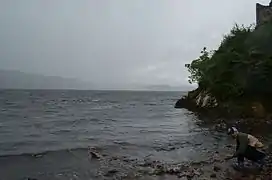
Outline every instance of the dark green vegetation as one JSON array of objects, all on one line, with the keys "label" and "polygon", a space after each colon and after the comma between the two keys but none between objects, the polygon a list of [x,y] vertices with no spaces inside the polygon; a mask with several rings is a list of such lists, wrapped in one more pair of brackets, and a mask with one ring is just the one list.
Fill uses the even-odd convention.
[{"label": "dark green vegetation", "polygon": [[263,107],[269,107],[268,103],[272,104],[268,101],[272,96],[272,23],[268,23],[256,28],[252,26],[247,27],[235,25],[231,30],[223,39],[218,49],[209,52],[206,47],[202,50],[199,58],[186,65],[190,73],[189,80],[190,83],[198,83],[199,87],[195,92],[207,92],[217,99],[216,100],[219,104],[223,102],[236,103],[247,102],[258,102]]}]

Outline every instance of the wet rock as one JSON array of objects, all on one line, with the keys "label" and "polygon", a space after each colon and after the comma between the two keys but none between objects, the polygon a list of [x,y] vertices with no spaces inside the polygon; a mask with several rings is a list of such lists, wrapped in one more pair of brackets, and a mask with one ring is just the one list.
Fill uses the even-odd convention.
[{"label": "wet rock", "polygon": [[176,174],[180,173],[180,169],[177,167],[173,167],[175,168],[168,168],[166,172],[170,174]]},{"label": "wet rock", "polygon": [[136,161],[134,159],[124,158],[123,161],[125,162],[129,162]]},{"label": "wet rock", "polygon": [[217,166],[216,164],[213,169],[215,172],[219,172],[221,169],[221,167]]},{"label": "wet rock", "polygon": [[43,154],[34,154],[33,156],[36,158],[40,158],[43,157]]},{"label": "wet rock", "polygon": [[195,174],[191,171],[187,173],[186,176],[186,177],[190,179],[194,177]]},{"label": "wet rock", "polygon": [[33,178],[27,178],[27,180],[37,180],[39,179]]},{"label": "wet rock", "polygon": [[144,162],[140,164],[139,165],[143,167],[148,167],[152,165],[152,163],[150,162]]},{"label": "wet rock", "polygon": [[158,165],[155,165],[153,174],[157,175],[161,175],[166,173],[164,166],[160,164],[156,164]]},{"label": "wet rock", "polygon": [[212,157],[212,162],[221,162],[221,158],[218,153],[215,153]]},{"label": "wet rock", "polygon": [[155,175],[160,175],[164,174],[164,171],[160,169],[155,169],[153,173]]},{"label": "wet rock", "polygon": [[199,161],[197,162],[192,162],[191,164],[195,166],[199,166],[202,165],[203,161]]},{"label": "wet rock", "polygon": [[186,178],[187,179],[186,175],[184,174],[186,173],[181,173],[176,176],[179,178]]},{"label": "wet rock", "polygon": [[88,153],[91,157],[92,158],[97,159],[101,159],[102,157],[102,155],[101,155],[97,152],[95,148],[91,147],[90,149],[89,147]]},{"label": "wet rock", "polygon": [[215,125],[214,128],[215,130],[222,131],[226,130],[227,126],[226,123],[222,122],[220,123]]},{"label": "wet rock", "polygon": [[199,176],[203,173],[199,170],[201,169],[194,169],[194,174],[195,176]]},{"label": "wet rock", "polygon": [[214,173],[209,176],[212,178],[216,178],[216,174]]},{"label": "wet rock", "polygon": [[177,148],[175,147],[169,147],[169,151],[175,150]]},{"label": "wet rock", "polygon": [[114,156],[110,158],[109,161],[114,161],[118,160],[118,157]]},{"label": "wet rock", "polygon": [[101,157],[98,153],[94,152],[89,152],[92,158],[98,159],[102,158]]},{"label": "wet rock", "polygon": [[163,165],[159,164],[158,164],[154,167],[157,169],[163,169]]},{"label": "wet rock", "polygon": [[118,172],[118,170],[114,169],[110,170],[104,175],[107,176],[112,176]]},{"label": "wet rock", "polygon": [[176,108],[185,108],[191,105],[188,104],[192,103],[184,96],[176,102],[175,107]]},{"label": "wet rock", "polygon": [[142,162],[138,163],[139,166],[144,167],[149,167],[156,168],[157,163],[158,164],[162,164],[158,161],[153,161],[149,159],[144,159]]},{"label": "wet rock", "polygon": [[78,179],[78,175],[77,174],[73,174],[73,177],[77,179]]},{"label": "wet rock", "polygon": [[196,143],[195,146],[201,146],[203,144],[201,143]]},{"label": "wet rock", "polygon": [[179,174],[178,175],[179,178],[184,177],[188,178],[186,179],[191,179],[195,176],[200,176],[201,174],[200,170],[198,169],[190,169],[187,171],[185,171]]},{"label": "wet rock", "polygon": [[178,164],[178,165],[171,166],[166,168],[166,173],[174,175],[177,175],[183,172],[186,167],[186,166],[182,164]]}]

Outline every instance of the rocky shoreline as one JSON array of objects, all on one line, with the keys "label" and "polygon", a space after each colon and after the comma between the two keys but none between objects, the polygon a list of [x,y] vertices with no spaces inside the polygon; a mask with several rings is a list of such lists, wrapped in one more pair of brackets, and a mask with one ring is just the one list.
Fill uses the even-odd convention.
[{"label": "rocky shoreline", "polygon": [[[264,110],[264,106],[260,103],[254,102],[245,107],[240,108],[234,104],[218,102],[215,97],[210,94],[209,92],[198,89],[190,92],[185,96],[178,100],[175,105],[175,108],[184,108],[189,110],[195,113],[205,121],[207,121],[203,123],[212,123],[214,128],[219,131],[226,131],[227,127],[235,125],[237,127],[239,127],[246,132],[258,134],[259,133],[261,134],[270,133],[271,129],[271,116]],[[271,145],[267,141],[267,146],[265,150],[267,154],[266,165],[264,169],[260,171],[256,169],[249,168],[243,172],[239,172],[232,170],[230,162],[225,162],[222,158],[216,159],[210,163],[205,163],[205,167],[201,162],[199,167],[192,164],[191,167],[193,170],[196,167],[201,170],[196,172],[203,172],[203,166],[206,172],[211,172],[209,177],[206,175],[204,175],[204,179],[217,179],[252,180],[272,180],[272,150]],[[192,179],[191,176],[187,176],[187,179]],[[203,176],[199,176],[195,179],[199,179]],[[195,174],[198,175],[199,173]]]},{"label": "rocky shoreline", "polygon": [[[160,180],[164,179],[171,180],[208,180],[212,179],[233,180],[271,180],[272,176],[272,159],[270,155],[267,159],[267,164],[265,168],[261,170],[254,168],[248,168],[241,172],[236,171],[231,167],[232,161],[225,161],[224,158],[227,153],[231,153],[234,147],[231,145],[226,145],[223,151],[218,152],[218,151],[215,152],[205,160],[186,163],[179,163],[175,164],[167,163],[155,160],[152,160],[147,157],[144,160],[134,159],[124,156],[117,156],[109,157],[104,155],[92,148],[89,152],[89,161],[92,163],[100,163],[100,169],[97,173],[96,179],[108,179],[139,180]],[[74,174],[72,179],[81,179],[78,174]],[[29,177],[25,180],[38,180],[38,178],[33,178]],[[248,167],[252,164],[248,163]],[[42,158],[41,156],[36,158]]]},{"label": "rocky shoreline", "polygon": [[[270,153],[267,159],[267,163],[264,169],[260,170],[257,168],[252,167],[250,163],[247,163],[247,168],[244,170],[239,172],[234,170],[231,166],[232,161],[225,161],[224,158],[227,152],[232,152],[234,147],[231,145],[227,145],[224,147],[224,151],[219,152],[217,151],[210,157],[205,160],[196,162],[173,164],[169,164],[158,161],[153,161],[148,158],[141,162],[136,160],[128,159],[125,157],[117,157],[110,159],[111,163],[115,160],[117,164],[119,160],[134,164],[135,168],[137,169],[136,173],[124,175],[121,179],[152,179],[156,180],[161,179],[168,179],[173,180],[177,179],[188,180],[221,179],[236,180],[254,180],[258,179],[263,180],[271,180],[272,176],[272,157]],[[114,178],[116,173],[118,175],[118,170],[114,169],[101,176],[110,176]],[[96,151],[91,154],[98,154]],[[97,155],[93,157],[97,160]],[[108,161],[106,164],[110,164]],[[102,161],[104,159],[99,159]]]},{"label": "rocky shoreline", "polygon": [[246,97],[240,97],[232,100],[224,101],[220,101],[208,91],[198,88],[194,90],[187,93],[189,94],[183,96],[176,102],[174,107],[178,109],[184,108],[196,113],[207,115],[211,117],[215,117],[220,118],[222,117],[231,119],[236,118],[249,118],[262,119],[268,121],[270,121],[272,117],[271,110],[270,106],[268,107],[266,102],[263,102],[264,100],[260,98],[251,99]]},{"label": "rocky shoreline", "polygon": [[[84,152],[80,156],[91,164],[97,164],[98,168],[94,179],[104,179],[143,180],[160,180],[164,179],[171,180],[208,180],[212,179],[243,180],[271,180],[272,176],[272,146],[269,146],[269,140],[264,139],[263,141],[266,146],[267,157],[266,160],[266,166],[261,171],[253,166],[252,167],[250,162],[247,163],[248,168],[241,172],[235,171],[232,166],[236,159],[226,161],[225,157],[233,153],[235,149],[234,144],[229,143],[223,144],[215,141],[213,144],[214,147],[203,146],[200,144],[194,144],[194,146],[202,146],[201,148],[205,155],[205,159],[197,159],[192,161],[184,162],[182,161],[173,163],[164,161],[153,156],[148,155],[143,158],[135,158],[121,154],[117,155],[107,153],[102,149],[95,147],[91,147],[87,150],[81,151]],[[225,122],[222,120],[217,120],[218,123],[211,127],[211,131],[221,132],[225,130],[226,126]],[[38,161],[44,158],[46,159],[47,154],[39,154],[31,157]],[[168,148],[161,147],[163,151],[170,152],[175,151],[175,149],[171,148],[169,143]],[[81,175],[76,173],[72,175],[74,180],[79,179]],[[29,177],[28,180],[39,180],[40,178]],[[71,150],[68,154],[73,154],[80,155]],[[242,127],[243,121],[241,121],[240,125]],[[177,147],[182,148],[179,144]]]}]

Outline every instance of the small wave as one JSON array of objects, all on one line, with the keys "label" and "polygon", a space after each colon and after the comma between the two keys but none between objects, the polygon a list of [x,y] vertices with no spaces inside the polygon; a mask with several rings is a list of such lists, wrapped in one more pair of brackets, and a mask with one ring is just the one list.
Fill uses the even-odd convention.
[{"label": "small wave", "polygon": [[110,118],[105,118],[105,121],[117,122],[118,120]]},{"label": "small wave", "polygon": [[134,144],[128,143],[130,142],[120,141],[117,140],[113,142],[116,144],[126,146],[130,146]]},{"label": "small wave", "polygon": [[99,102],[101,100],[97,99],[93,99],[95,100],[92,100],[92,102]]},{"label": "small wave", "polygon": [[66,133],[69,133],[73,130],[71,129],[59,129],[59,130],[51,132],[50,134],[58,135],[58,134],[62,135]]},{"label": "small wave", "polygon": [[157,106],[159,104],[155,103],[144,103],[144,105],[151,106]]},{"label": "small wave", "polygon": [[92,107],[91,110],[97,110],[110,109],[114,107],[113,105],[107,105],[103,106],[100,106]]},{"label": "small wave", "polygon": [[86,151],[87,153],[88,149],[89,148],[73,148],[69,149],[64,149],[48,150],[39,152],[27,153],[17,153],[2,155],[0,155],[0,158],[15,157],[19,156],[23,156],[38,157],[44,156],[48,154],[57,153],[69,152],[78,151]]}]

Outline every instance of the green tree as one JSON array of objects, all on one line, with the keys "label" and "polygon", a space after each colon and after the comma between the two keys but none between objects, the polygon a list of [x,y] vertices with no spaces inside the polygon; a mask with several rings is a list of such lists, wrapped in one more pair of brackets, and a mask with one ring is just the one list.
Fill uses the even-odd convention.
[{"label": "green tree", "polygon": [[202,50],[199,58],[184,66],[190,71],[189,81],[191,83],[198,83],[199,88],[207,90],[213,94],[217,99],[222,100],[234,99],[248,94],[253,95],[251,94],[258,95],[264,93],[271,93],[272,91],[272,24],[266,24],[260,27],[256,28],[252,26],[247,27],[235,25],[231,30],[223,39],[218,49],[217,50],[208,52],[206,47]]}]

